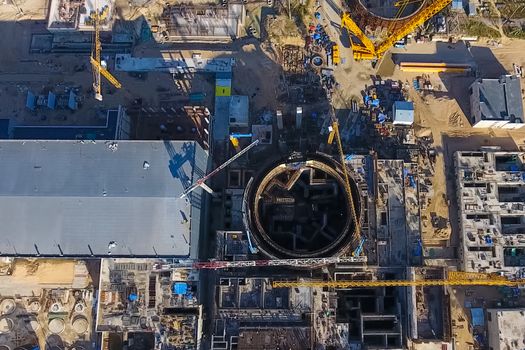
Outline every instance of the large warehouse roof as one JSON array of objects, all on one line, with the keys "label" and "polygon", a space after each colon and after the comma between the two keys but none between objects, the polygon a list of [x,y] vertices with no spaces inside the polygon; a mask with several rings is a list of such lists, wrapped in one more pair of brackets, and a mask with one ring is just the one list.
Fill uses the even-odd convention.
[{"label": "large warehouse roof", "polygon": [[[82,142],[76,141],[36,141],[2,140],[0,146],[0,249],[0,255],[101,256],[110,254],[114,256],[188,256],[190,252],[190,243],[195,245],[199,235],[200,203],[191,204],[189,199],[179,199],[183,189],[206,171],[207,155],[197,143],[180,141],[163,142],[159,141]],[[200,197],[196,192],[193,202]]]}]

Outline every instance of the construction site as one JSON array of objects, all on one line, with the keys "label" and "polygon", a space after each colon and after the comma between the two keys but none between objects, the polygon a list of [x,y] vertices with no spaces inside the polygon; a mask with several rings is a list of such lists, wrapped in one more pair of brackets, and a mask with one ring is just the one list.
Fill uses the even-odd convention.
[{"label": "construction site", "polygon": [[1,324],[0,343],[3,349],[65,349],[69,348],[96,349],[95,345],[96,335],[93,329],[95,293],[97,283],[94,279],[97,275],[92,275],[90,270],[97,271],[96,263],[92,262],[88,265],[81,261],[70,260],[66,261],[57,261],[41,259],[16,259],[2,258],[0,279],[2,280],[0,291]]},{"label": "construction site", "polygon": [[0,30],[4,52],[0,57],[0,223],[0,350],[121,350],[394,349],[426,350],[523,349],[525,296],[525,160],[524,95],[525,5],[511,0],[320,0],[316,1],[230,0],[202,1],[10,0],[0,3]]}]

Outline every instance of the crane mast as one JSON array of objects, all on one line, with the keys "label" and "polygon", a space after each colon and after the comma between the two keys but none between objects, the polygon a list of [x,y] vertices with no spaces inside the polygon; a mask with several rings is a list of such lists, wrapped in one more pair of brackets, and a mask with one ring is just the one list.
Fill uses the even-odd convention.
[{"label": "crane mast", "polygon": [[102,66],[101,61],[101,53],[100,30],[100,16],[98,6],[98,1],[95,0],[93,15],[94,38],[93,47],[93,51],[90,57],[90,62],[92,66],[93,74],[93,87],[95,98],[96,100],[101,101],[103,99],[101,91],[101,74],[114,86],[118,89],[122,87],[121,83],[108,71]]},{"label": "crane mast", "polygon": [[95,37],[94,42],[94,58],[90,56],[90,61],[92,65],[93,69],[94,80],[93,87],[95,95],[95,99],[102,101],[101,86],[101,68],[100,64],[101,60],[101,48],[99,26],[99,22],[98,3],[99,2],[95,1],[94,20],[94,33]]}]

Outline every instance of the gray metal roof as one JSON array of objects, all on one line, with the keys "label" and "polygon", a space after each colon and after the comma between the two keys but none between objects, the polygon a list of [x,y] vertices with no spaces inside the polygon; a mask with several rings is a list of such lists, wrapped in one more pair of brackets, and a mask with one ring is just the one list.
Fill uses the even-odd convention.
[{"label": "gray metal roof", "polygon": [[[132,141],[104,142],[0,140],[0,147],[0,238],[0,254],[40,255],[107,255],[110,250],[112,256],[152,256],[156,255],[188,256],[191,242],[199,238],[192,233],[190,225],[194,207],[188,199],[178,199],[183,189],[206,171],[207,156],[196,142],[172,141]],[[110,241],[116,242],[116,246],[109,250]]]},{"label": "gray metal roof", "polygon": [[394,124],[401,124],[412,125],[414,121],[414,107],[412,102],[400,101],[394,101],[394,113],[393,120]]},{"label": "gray metal roof", "polygon": [[479,102],[483,120],[509,120],[512,122],[523,123],[523,108],[521,92],[520,80],[514,76],[503,76],[498,79],[481,79],[475,82],[471,87],[479,90]]}]

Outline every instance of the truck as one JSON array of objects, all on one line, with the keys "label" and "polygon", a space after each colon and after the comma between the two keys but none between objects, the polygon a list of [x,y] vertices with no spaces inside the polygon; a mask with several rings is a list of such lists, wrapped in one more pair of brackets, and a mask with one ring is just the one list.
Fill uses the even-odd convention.
[{"label": "truck", "polygon": [[339,48],[337,44],[334,44],[332,48],[332,62],[334,65],[338,65],[340,62],[340,55]]}]

